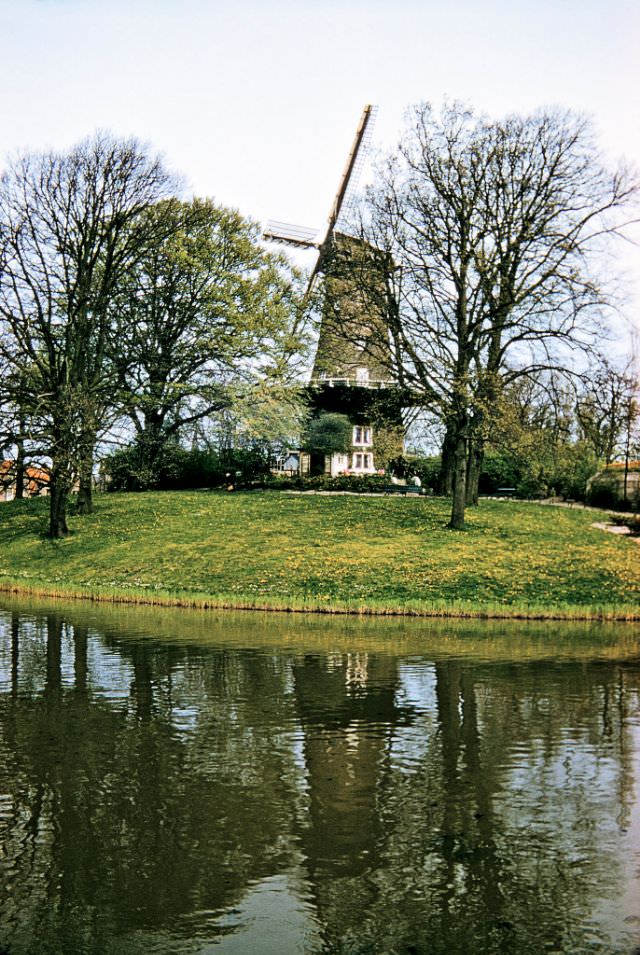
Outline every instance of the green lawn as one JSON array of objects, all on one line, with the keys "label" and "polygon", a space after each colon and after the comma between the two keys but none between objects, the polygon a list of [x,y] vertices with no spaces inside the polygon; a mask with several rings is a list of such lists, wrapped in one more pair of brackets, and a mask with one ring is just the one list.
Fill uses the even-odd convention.
[{"label": "green lawn", "polygon": [[105,495],[97,498],[95,515],[71,519],[72,536],[60,542],[45,539],[46,500],[0,504],[0,586],[51,595],[76,594],[211,606],[458,613],[571,617],[619,616],[640,619],[640,546],[637,541],[608,534],[589,526],[603,515],[578,508],[554,508],[528,503],[485,501],[468,512],[468,530],[459,533],[446,529],[450,502],[440,499],[305,495],[271,492],[236,493],[186,492]]}]

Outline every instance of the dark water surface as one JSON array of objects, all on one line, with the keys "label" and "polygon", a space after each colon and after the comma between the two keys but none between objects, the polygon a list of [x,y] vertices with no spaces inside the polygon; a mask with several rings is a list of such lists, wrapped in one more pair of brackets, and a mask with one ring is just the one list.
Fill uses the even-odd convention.
[{"label": "dark water surface", "polygon": [[0,952],[15,955],[182,955],[324,953],[456,955],[460,953],[632,953],[640,944],[640,629],[630,626],[532,625],[154,611],[84,605],[20,603],[5,599],[0,604]]}]

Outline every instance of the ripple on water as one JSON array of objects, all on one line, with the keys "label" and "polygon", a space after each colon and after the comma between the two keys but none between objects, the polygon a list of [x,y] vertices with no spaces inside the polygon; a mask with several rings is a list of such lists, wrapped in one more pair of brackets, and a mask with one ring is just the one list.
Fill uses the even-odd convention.
[{"label": "ripple on water", "polygon": [[95,608],[67,612],[56,608],[12,617],[0,611],[0,941],[15,955],[117,955],[350,953],[503,955],[507,952],[628,953],[640,940],[640,668],[627,649],[617,657],[611,637],[587,653],[588,632],[577,650],[553,656],[562,634],[506,641],[503,636],[457,639],[451,623],[441,641],[434,630],[411,637],[412,622],[371,625],[322,621],[307,632],[301,619],[279,618],[276,635],[247,615],[244,637],[236,618],[200,615],[138,617],[129,608],[122,618]]}]

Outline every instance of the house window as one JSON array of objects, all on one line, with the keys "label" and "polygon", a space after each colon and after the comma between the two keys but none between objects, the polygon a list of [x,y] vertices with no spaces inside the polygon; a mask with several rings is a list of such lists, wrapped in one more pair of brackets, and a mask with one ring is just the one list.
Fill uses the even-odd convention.
[{"label": "house window", "polygon": [[356,370],[356,383],[360,385],[366,385],[369,381],[369,369],[366,367],[358,367]]},{"label": "house window", "polygon": [[371,445],[372,431],[371,427],[367,426],[355,426],[353,432],[353,444],[356,446],[364,446]]},{"label": "house window", "polygon": [[352,471],[371,471],[373,468],[373,457],[371,453],[366,453],[358,452],[353,454],[352,463]]}]

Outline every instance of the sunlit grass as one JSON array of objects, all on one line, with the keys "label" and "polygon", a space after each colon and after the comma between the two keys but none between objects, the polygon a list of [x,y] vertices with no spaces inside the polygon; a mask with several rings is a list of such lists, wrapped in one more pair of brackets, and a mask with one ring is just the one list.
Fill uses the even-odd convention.
[{"label": "sunlit grass", "polygon": [[593,512],[513,502],[485,501],[468,512],[468,529],[458,533],[447,530],[449,502],[439,499],[299,495],[271,492],[237,493],[186,492],[98,496],[95,515],[71,519],[72,536],[60,542],[44,539],[46,500],[0,504],[0,587],[63,596],[73,595],[201,607],[242,607],[339,612],[554,617],[573,618],[598,617],[640,618],[640,548],[637,542],[592,528]]}]

